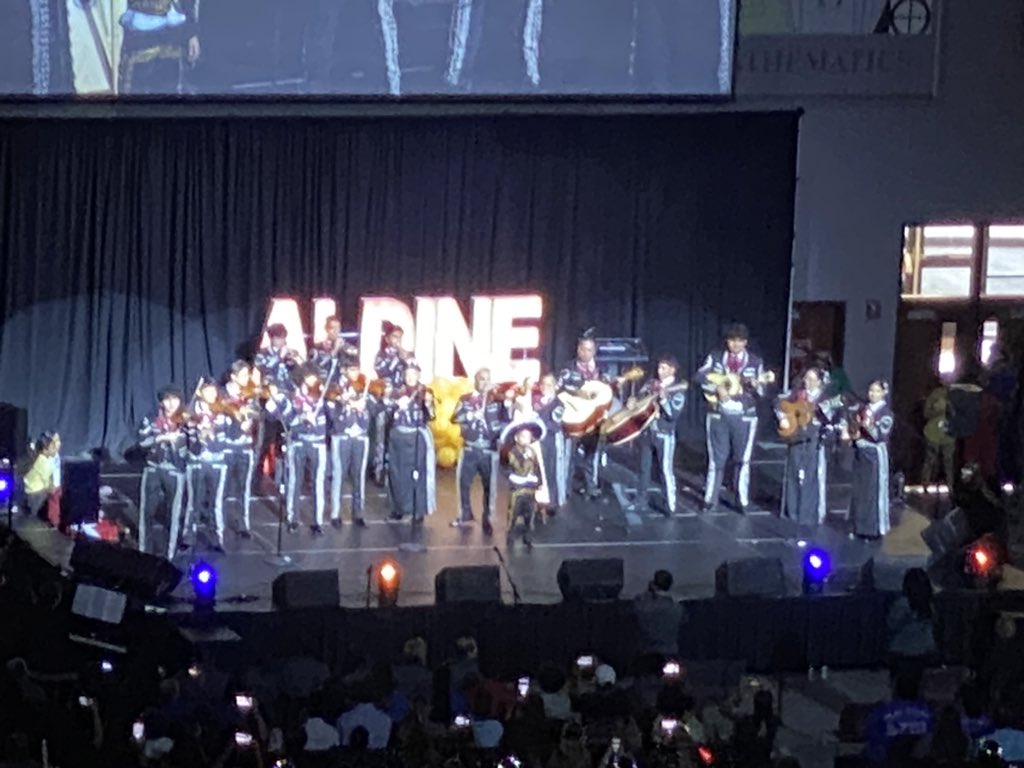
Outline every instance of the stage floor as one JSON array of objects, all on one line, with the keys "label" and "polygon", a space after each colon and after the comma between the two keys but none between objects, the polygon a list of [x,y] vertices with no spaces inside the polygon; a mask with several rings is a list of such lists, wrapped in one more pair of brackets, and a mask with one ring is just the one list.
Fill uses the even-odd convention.
[{"label": "stage floor", "polygon": [[[445,566],[499,564],[498,547],[523,602],[552,603],[561,600],[555,577],[564,559],[614,557],[624,559],[625,597],[643,590],[655,569],[666,568],[676,577],[673,591],[679,598],[701,598],[714,594],[714,569],[725,560],[757,556],[781,558],[793,593],[798,593],[803,564],[797,525],[779,517],[769,494],[754,494],[755,508],[744,517],[724,504],[718,513],[698,514],[700,477],[680,466],[680,510],[671,519],[656,513],[627,515],[611,492],[597,502],[575,495],[566,508],[535,529],[532,550],[518,540],[506,547],[504,488],[499,489],[494,537],[485,537],[478,523],[466,528],[451,528],[456,502],[454,472],[438,470],[438,512],[416,529],[408,522],[386,523],[388,506],[384,491],[368,483],[367,528],[352,526],[346,508],[344,525],[339,531],[325,525],[325,536],[313,537],[308,526],[312,511],[309,499],[304,500],[299,532],[282,534],[283,550],[295,563],[282,568],[267,562],[277,549],[277,497],[257,496],[252,509],[253,538],[246,540],[234,533],[240,518],[240,506],[234,501],[227,502],[228,530],[224,554],[210,551],[201,532],[199,546],[174,557],[175,564],[186,570],[199,558],[213,565],[219,573],[218,600],[220,610],[271,610],[271,582],[283,570],[338,569],[342,606],[354,607],[366,604],[367,569],[384,558],[393,558],[402,566],[401,605],[428,605],[434,603],[434,576]],[[830,517],[814,534],[810,543],[827,549],[834,568],[857,567],[880,553],[882,544],[848,539],[841,476],[830,491]],[[119,464],[103,474],[105,512],[133,524],[137,519],[139,469]],[[73,542],[43,523],[19,515],[14,522],[18,534],[53,564],[66,567]],[[770,450],[762,450],[754,472],[754,487],[768,488],[781,471]],[[191,589],[186,578],[175,594],[182,610],[190,610]],[[918,564],[923,544],[905,555],[908,564]],[[502,577],[504,601],[514,601],[508,578]],[[474,487],[474,509],[480,508],[480,488]],[[901,516],[908,521],[917,514],[906,509]]]}]

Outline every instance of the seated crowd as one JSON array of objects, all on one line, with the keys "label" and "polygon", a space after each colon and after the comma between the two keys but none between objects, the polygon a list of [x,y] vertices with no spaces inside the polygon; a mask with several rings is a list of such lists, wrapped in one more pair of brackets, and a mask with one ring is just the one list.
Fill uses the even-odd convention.
[{"label": "seated crowd", "polygon": [[[10,653],[19,647],[15,633],[0,637],[5,663],[0,670],[0,768],[103,766],[254,768],[434,767],[583,768],[726,766],[795,766],[796,760],[780,755],[776,738],[782,727],[771,685],[746,685],[716,698],[692,683],[675,646],[684,609],[669,597],[672,576],[661,571],[634,604],[642,650],[626,669],[618,670],[594,653],[568,660],[552,660],[509,680],[489,676],[472,632],[467,630],[447,651],[445,664],[430,666],[426,641],[409,637],[398,656],[386,662],[360,648],[350,648],[335,669],[312,657],[268,658],[244,670],[227,671],[224,658],[182,658],[179,670],[154,666],[127,655],[103,664],[98,658],[68,670],[60,654],[46,649],[44,640],[60,630],[47,623],[61,597],[52,582],[16,595],[11,582],[0,583],[0,609],[49,662],[41,665],[31,652]],[[922,667],[909,651],[935,652],[928,643],[908,644],[909,623],[926,620],[927,600],[915,592],[915,577],[908,578],[905,598],[894,605],[890,622],[894,643],[892,700],[877,704],[864,723],[865,748],[858,765],[927,766],[997,765],[999,759],[1024,759],[1024,685],[1002,685],[994,701],[981,676],[967,683],[957,703],[937,709],[921,697]]]}]

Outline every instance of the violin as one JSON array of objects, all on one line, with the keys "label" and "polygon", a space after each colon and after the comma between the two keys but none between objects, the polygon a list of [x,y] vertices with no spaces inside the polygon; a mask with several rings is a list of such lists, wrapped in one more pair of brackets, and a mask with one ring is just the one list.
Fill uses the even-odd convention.
[{"label": "violin", "polygon": [[182,405],[175,412],[169,415],[161,411],[154,424],[163,432],[175,432],[179,431],[188,424],[188,414]]},{"label": "violin", "polygon": [[868,430],[872,427],[874,420],[874,414],[868,404],[861,404],[860,406],[852,410],[848,423],[844,437],[848,440],[853,441],[869,436]]},{"label": "violin", "polygon": [[489,402],[503,401],[511,394],[513,398],[518,398],[538,391],[538,387],[528,378],[521,383],[512,381],[506,382],[500,382],[492,385],[488,390],[485,399]]},{"label": "violin", "polygon": [[378,378],[369,382],[366,390],[368,394],[382,401],[386,396],[389,383],[386,379]]}]

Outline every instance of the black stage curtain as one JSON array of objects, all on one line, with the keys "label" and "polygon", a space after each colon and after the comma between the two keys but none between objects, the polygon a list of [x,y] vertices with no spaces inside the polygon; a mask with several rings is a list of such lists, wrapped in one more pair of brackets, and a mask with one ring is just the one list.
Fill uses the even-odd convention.
[{"label": "black stage curtain", "polygon": [[5,277],[0,293],[0,399],[28,410],[31,431],[58,428],[70,448],[126,448],[140,418],[154,407],[154,389],[170,381],[188,388],[201,373],[220,373],[240,351],[250,352],[272,294],[336,295],[346,327],[355,327],[359,295],[423,295],[535,290],[547,296],[543,357],[554,366],[571,357],[577,330],[595,324],[603,335],[643,336],[651,352],[670,350],[691,370],[730,320],[744,320],[770,364],[782,364],[787,313],[798,118],[794,113],[758,114],[331,119],[10,120],[0,123],[0,235]]}]

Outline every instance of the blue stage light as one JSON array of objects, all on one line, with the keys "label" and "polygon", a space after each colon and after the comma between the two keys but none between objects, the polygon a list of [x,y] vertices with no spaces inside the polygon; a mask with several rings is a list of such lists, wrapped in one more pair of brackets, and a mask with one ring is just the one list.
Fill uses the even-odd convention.
[{"label": "blue stage light", "polygon": [[805,594],[821,592],[831,570],[830,558],[827,552],[819,548],[812,548],[805,553],[803,563],[803,585]]},{"label": "blue stage light", "polygon": [[6,505],[12,497],[14,492],[14,474],[10,462],[5,458],[0,461],[0,505]]},{"label": "blue stage light", "polygon": [[216,571],[208,563],[198,562],[191,567],[190,578],[195,596],[194,606],[198,610],[204,609],[209,610],[213,608],[216,598],[217,576]]}]

